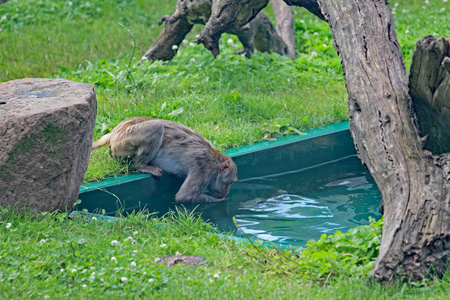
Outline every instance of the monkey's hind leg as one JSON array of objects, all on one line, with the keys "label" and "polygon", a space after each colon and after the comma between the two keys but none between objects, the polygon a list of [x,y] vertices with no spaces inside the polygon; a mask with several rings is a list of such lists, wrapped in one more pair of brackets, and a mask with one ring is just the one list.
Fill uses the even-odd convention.
[{"label": "monkey's hind leg", "polygon": [[141,173],[149,173],[155,176],[159,177],[162,175],[162,171],[159,167],[147,165],[151,160],[155,158],[159,151],[162,143],[164,132],[163,124],[158,120],[149,120],[131,126],[122,133],[120,137],[123,147],[129,147],[135,151],[132,155],[134,155],[133,163]]}]

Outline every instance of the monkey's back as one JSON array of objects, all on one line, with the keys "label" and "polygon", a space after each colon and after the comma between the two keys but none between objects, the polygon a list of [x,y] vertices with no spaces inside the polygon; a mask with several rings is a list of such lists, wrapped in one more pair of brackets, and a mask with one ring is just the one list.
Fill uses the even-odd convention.
[{"label": "monkey's back", "polygon": [[163,141],[159,153],[150,163],[159,167],[163,170],[171,173],[187,175],[191,168],[197,168],[205,174],[218,170],[218,164],[229,158],[215,149],[209,141],[201,135],[193,131],[189,128],[183,125],[165,120],[159,120],[163,124],[164,132]]}]

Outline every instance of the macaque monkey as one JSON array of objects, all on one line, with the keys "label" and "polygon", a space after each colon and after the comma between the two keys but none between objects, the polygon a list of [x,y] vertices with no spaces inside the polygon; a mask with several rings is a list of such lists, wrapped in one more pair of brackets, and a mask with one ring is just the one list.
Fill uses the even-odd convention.
[{"label": "macaque monkey", "polygon": [[[237,167],[230,157],[217,151],[209,141],[199,134],[182,125],[165,120],[142,117],[131,117],[118,124],[112,131],[93,143],[92,150],[110,144],[110,156],[117,158],[125,158],[129,157],[140,172],[149,173],[159,178],[163,171],[187,177],[175,197],[176,202],[184,202],[197,203],[226,201],[225,197],[229,192],[231,184],[237,180]],[[207,188],[215,197],[204,194]]]}]

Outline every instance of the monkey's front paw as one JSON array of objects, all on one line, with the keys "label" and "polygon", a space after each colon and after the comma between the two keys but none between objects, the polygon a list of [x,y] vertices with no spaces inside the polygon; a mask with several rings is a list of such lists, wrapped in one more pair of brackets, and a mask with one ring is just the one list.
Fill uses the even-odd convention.
[{"label": "monkey's front paw", "polygon": [[159,167],[155,166],[150,166],[148,165],[141,168],[139,168],[139,171],[143,173],[148,173],[156,177],[161,177],[162,175],[162,171]]},{"label": "monkey's front paw", "polygon": [[210,199],[211,200],[207,202],[220,202],[227,201],[228,199],[224,197],[222,198],[214,198]]}]

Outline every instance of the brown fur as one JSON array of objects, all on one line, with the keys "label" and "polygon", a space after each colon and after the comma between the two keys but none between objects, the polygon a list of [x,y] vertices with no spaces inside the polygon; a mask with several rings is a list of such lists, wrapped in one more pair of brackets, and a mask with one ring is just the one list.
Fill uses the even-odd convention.
[{"label": "brown fur", "polygon": [[[92,150],[110,144],[110,156],[118,158],[130,157],[139,171],[159,177],[163,171],[187,177],[176,196],[176,202],[190,202],[195,203],[224,201],[232,183],[237,180],[237,168],[231,158],[215,149],[209,141],[199,134],[182,125],[165,120],[142,117],[131,117],[121,122],[108,134],[93,143]],[[206,189],[210,190],[217,198],[204,194]]]}]

